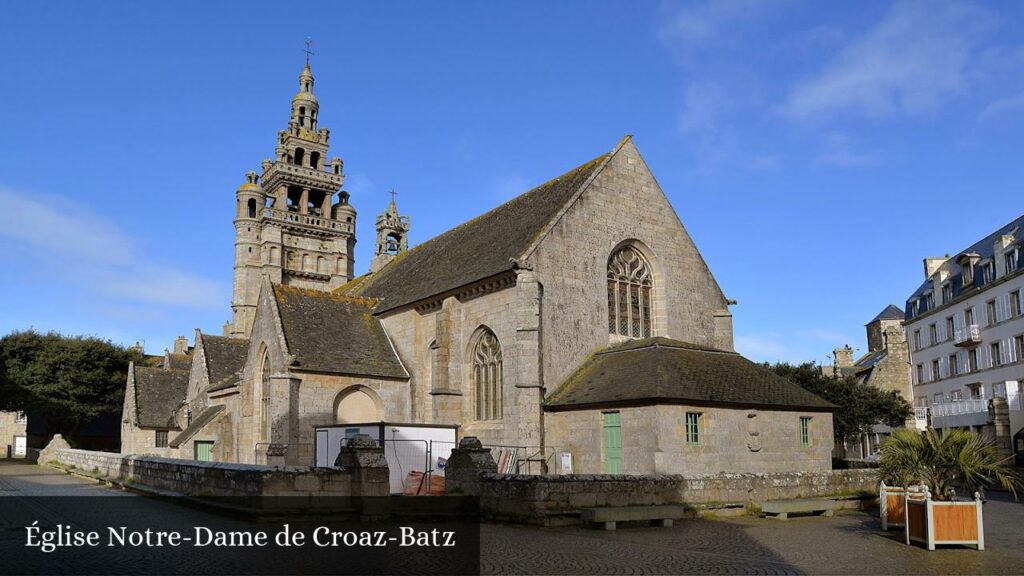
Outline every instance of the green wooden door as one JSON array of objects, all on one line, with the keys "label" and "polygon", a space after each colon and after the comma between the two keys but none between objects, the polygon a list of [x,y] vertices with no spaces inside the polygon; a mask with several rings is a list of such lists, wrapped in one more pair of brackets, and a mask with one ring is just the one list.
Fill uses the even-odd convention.
[{"label": "green wooden door", "polygon": [[619,474],[623,473],[623,461],[621,437],[621,426],[620,413],[616,412],[608,412],[603,414],[604,434],[605,468],[605,473],[610,474]]},{"label": "green wooden door", "polygon": [[200,461],[212,461],[212,451],[214,443],[213,441],[196,441],[194,444],[194,459]]}]

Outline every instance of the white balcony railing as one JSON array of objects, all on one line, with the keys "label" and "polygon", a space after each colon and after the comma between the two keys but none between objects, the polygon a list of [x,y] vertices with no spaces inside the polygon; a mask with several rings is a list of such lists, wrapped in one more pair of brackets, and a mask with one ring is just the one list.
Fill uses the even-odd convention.
[{"label": "white balcony railing", "polygon": [[955,346],[972,346],[981,342],[980,328],[976,323],[955,329]]},{"label": "white balcony railing", "polygon": [[957,415],[988,412],[989,399],[971,399],[954,401],[946,403],[934,404],[931,408],[931,414],[933,418]]}]

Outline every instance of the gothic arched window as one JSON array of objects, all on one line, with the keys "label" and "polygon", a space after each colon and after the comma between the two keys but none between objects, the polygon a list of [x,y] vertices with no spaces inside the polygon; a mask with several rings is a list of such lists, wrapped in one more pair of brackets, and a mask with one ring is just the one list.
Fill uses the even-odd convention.
[{"label": "gothic arched window", "polygon": [[608,325],[609,333],[634,338],[651,337],[651,306],[653,282],[652,268],[642,254],[632,246],[625,246],[613,253],[608,263]]},{"label": "gothic arched window", "polygon": [[259,382],[260,396],[259,441],[264,442],[269,441],[271,424],[270,405],[270,383],[271,368],[270,364],[269,351],[265,351],[260,367],[260,375]]},{"label": "gothic arched window", "polygon": [[476,408],[475,412],[477,420],[496,420],[502,418],[502,354],[500,345],[495,335],[489,330],[485,330],[478,339],[473,352],[473,377],[475,390]]}]

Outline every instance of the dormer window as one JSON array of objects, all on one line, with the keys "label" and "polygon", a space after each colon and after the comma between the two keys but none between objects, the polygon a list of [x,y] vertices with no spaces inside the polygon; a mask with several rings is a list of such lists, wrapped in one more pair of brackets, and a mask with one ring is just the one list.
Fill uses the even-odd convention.
[{"label": "dormer window", "polygon": [[966,288],[974,284],[974,265],[971,263],[964,263],[962,270],[962,285]]},{"label": "dormer window", "polygon": [[983,279],[983,284],[987,284],[991,282],[995,279],[995,261],[990,261],[983,265],[982,269]]},{"label": "dormer window", "polygon": [[949,302],[953,300],[954,296],[952,283],[947,283],[942,286],[942,301],[944,304]]},{"label": "dormer window", "polygon": [[1004,258],[1006,273],[1009,274],[1014,272],[1018,269],[1019,257],[1019,247],[1015,247],[1004,254]]},{"label": "dormer window", "polygon": [[930,310],[934,308],[934,292],[928,292],[925,296],[925,310]]}]

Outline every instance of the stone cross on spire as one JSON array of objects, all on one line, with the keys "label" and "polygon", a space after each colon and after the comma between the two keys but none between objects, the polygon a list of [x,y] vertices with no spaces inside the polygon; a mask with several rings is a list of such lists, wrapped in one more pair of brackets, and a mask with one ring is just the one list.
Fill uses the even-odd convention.
[{"label": "stone cross on spire", "polygon": [[306,47],[304,51],[306,54],[306,65],[308,66],[310,62],[310,56],[316,54],[310,50],[311,46],[313,42],[311,38],[307,37],[305,41]]}]

